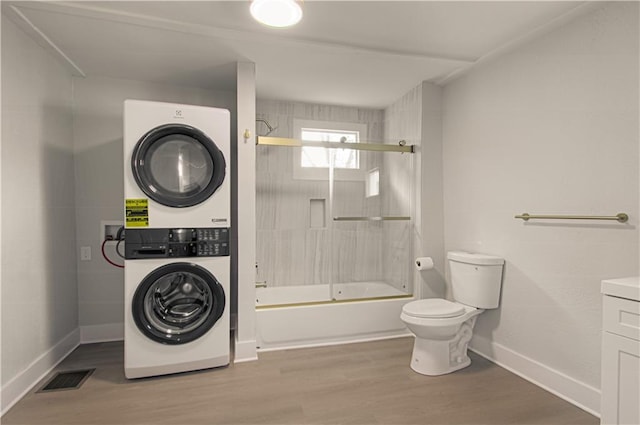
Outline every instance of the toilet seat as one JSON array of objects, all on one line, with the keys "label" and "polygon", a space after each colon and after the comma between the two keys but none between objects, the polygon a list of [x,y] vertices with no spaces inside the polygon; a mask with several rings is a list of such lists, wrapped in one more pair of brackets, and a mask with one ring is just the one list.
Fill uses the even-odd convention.
[{"label": "toilet seat", "polygon": [[418,318],[451,318],[463,315],[466,311],[463,305],[443,299],[437,298],[432,298],[409,302],[403,306],[402,312],[407,315]]}]

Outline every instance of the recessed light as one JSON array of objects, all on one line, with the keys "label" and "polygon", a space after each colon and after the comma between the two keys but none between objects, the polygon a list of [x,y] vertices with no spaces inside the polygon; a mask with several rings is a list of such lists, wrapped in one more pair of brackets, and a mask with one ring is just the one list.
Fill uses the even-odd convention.
[{"label": "recessed light", "polygon": [[250,9],[251,15],[258,21],[269,26],[278,28],[292,26],[299,22],[302,17],[302,10],[298,2],[291,0],[253,0]]}]

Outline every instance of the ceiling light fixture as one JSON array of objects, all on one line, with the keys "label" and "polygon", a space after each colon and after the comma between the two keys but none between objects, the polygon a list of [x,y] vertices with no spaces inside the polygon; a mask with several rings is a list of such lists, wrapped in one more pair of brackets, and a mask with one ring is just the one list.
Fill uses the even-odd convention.
[{"label": "ceiling light fixture", "polygon": [[268,26],[281,28],[294,25],[299,22],[302,17],[302,9],[298,1],[292,0],[253,0],[250,7],[251,15],[258,21]]}]

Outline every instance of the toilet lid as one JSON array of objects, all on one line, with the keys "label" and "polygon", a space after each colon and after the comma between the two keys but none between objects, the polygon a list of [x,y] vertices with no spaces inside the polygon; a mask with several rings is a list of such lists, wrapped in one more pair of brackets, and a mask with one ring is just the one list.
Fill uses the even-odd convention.
[{"label": "toilet lid", "polygon": [[425,318],[443,318],[454,317],[462,315],[465,310],[462,305],[444,299],[435,298],[431,299],[425,299],[411,302],[404,305],[403,310],[404,313],[411,316]]}]

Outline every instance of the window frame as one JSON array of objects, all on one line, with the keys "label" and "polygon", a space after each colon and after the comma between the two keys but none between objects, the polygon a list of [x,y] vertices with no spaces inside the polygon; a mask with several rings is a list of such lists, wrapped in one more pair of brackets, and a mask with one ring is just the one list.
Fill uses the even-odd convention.
[{"label": "window frame", "polygon": [[[302,129],[314,129],[332,131],[345,131],[358,133],[358,142],[367,140],[367,124],[361,123],[311,120],[305,119],[293,119],[293,129],[294,138],[301,140]],[[329,176],[329,168],[321,167],[302,167],[301,163],[302,147],[295,148],[292,156],[293,166],[293,178],[304,180],[328,180]],[[357,181],[363,181],[365,176],[366,165],[360,151],[356,151],[358,158],[358,169],[334,168],[334,180]]]}]

